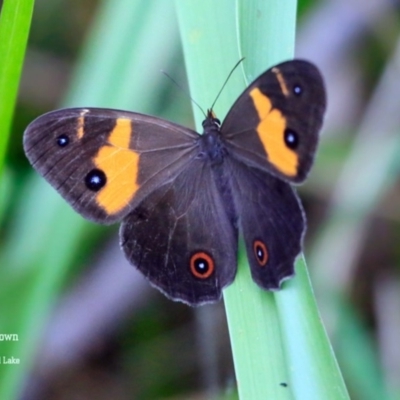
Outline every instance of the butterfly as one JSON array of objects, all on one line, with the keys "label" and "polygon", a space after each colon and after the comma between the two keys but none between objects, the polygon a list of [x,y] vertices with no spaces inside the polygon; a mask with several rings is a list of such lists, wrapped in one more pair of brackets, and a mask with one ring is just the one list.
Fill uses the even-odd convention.
[{"label": "butterfly", "polygon": [[221,124],[211,109],[207,111],[203,124],[203,134],[171,122],[151,116],[127,111],[95,108],[73,108],[57,110],[40,116],[29,125],[24,134],[24,150],[31,164],[65,199],[83,217],[99,223],[110,224],[120,221],[120,242],[127,259],[157,288],[170,298],[192,305],[199,305],[220,299],[222,290],[234,280],[237,268],[238,237],[240,231],[243,237],[253,280],[265,290],[278,290],[283,281],[294,274],[294,262],[301,249],[306,224],[303,209],[291,184],[300,183],[305,179],[313,162],[326,105],[326,97],[323,80],[317,68],[305,60],[291,60],[272,67],[252,82],[236,101]]}]

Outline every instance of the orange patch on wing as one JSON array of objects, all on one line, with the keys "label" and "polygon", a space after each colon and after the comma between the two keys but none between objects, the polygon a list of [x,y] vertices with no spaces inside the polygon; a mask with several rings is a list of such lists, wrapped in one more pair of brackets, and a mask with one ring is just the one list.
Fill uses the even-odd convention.
[{"label": "orange patch on wing", "polygon": [[283,94],[287,97],[289,95],[289,91],[287,87],[286,83],[279,69],[275,67],[275,68],[272,69],[272,71],[276,76]]},{"label": "orange patch on wing", "polygon": [[96,197],[97,204],[101,207],[109,214],[115,214],[121,211],[127,206],[134,196],[139,187],[136,182],[138,173],[139,159],[139,154],[129,148],[132,131],[131,120],[121,118],[116,120],[116,125],[108,137],[108,144],[101,147],[94,159],[95,166],[103,171],[107,178],[107,183],[99,192]]},{"label": "orange patch on wing", "polygon": [[297,154],[286,146],[284,134],[286,126],[286,120],[279,110],[273,108],[270,99],[259,90],[259,88],[255,88],[250,91],[250,96],[251,96],[260,119],[260,121],[256,129],[260,139],[268,156],[269,161],[281,172],[289,176],[294,176],[297,174],[298,162],[298,158]]},{"label": "orange patch on wing", "polygon": [[80,141],[84,135],[84,122],[85,114],[89,111],[87,110],[83,110],[80,115],[78,119],[78,126],[77,133],[77,137]]}]

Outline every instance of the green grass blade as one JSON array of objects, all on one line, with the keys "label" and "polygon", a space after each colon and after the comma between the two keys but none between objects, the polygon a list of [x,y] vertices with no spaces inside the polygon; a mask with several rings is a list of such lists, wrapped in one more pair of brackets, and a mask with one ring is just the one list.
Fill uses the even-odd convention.
[{"label": "green grass blade", "polygon": [[[299,259],[296,264],[297,276],[293,281],[285,284],[283,290],[274,295],[261,290],[252,282],[244,252],[240,251],[239,267],[235,282],[224,291],[224,297],[240,398],[245,399],[271,398],[276,399],[347,399],[348,395],[335,359],[317,310],[303,260]],[[176,1],[191,93],[200,104],[209,105],[232,67],[241,56],[246,57],[243,68],[246,77],[249,81],[274,63],[293,57],[296,3],[276,1],[238,1],[237,6],[238,15],[231,1],[220,1],[217,8],[212,1],[193,1],[188,3]],[[216,114],[222,119],[245,85],[239,74],[234,74],[215,107]],[[195,109],[196,122],[199,130],[203,116]]]},{"label": "green grass blade", "polygon": [[295,34],[296,8],[297,0],[277,1],[253,1],[237,0],[237,22],[239,37],[238,36],[240,55],[245,58],[243,65],[246,78],[249,83],[262,73],[268,67],[289,59],[293,58]]},{"label": "green grass blade", "polygon": [[[236,374],[239,385],[240,398],[248,399],[272,398],[277,399],[291,399],[291,392],[279,384],[287,381],[287,376],[273,296],[255,286],[251,279],[244,251],[241,251],[238,273],[234,283],[224,291],[224,297],[230,331]],[[176,2],[190,87],[192,96],[202,105],[209,106],[213,101],[217,93],[228,74],[240,57],[237,45],[236,10],[233,3],[228,0],[218,2],[218,7],[211,1]],[[215,107],[216,115],[223,118],[233,102],[245,88],[245,83],[241,74],[236,72],[232,76]],[[196,122],[199,130],[204,116],[195,108]]]},{"label": "green grass blade", "polygon": [[0,14],[0,133],[0,177],[1,175],[8,143],[10,131],[18,89],[29,31],[33,9],[34,0],[4,0]]},{"label": "green grass blade", "polygon": [[[11,127],[20,78],[32,16],[34,0],[5,0],[2,5],[0,16],[0,133],[0,176],[2,176],[1,188],[3,196],[11,193],[7,188],[10,184],[9,176],[6,183],[3,177],[3,170],[4,162],[10,136]],[[16,381],[13,377],[12,371],[18,370],[20,366],[12,365],[8,367],[3,367],[0,373],[0,397],[6,400],[14,397],[16,390]],[[9,347],[7,342],[2,342],[1,355],[8,355],[7,351]],[[6,309],[1,314],[1,320],[5,319],[7,314],[12,310]],[[3,197],[2,203],[5,205],[8,200]],[[6,332],[2,330],[1,333],[15,333],[15,331],[10,331]],[[1,266],[3,269],[6,265],[2,263]]]},{"label": "green grass blade", "polygon": [[310,281],[304,257],[297,258],[296,265],[296,278],[286,282],[283,289],[275,294],[285,350],[287,365],[290,365],[290,382],[296,399],[334,400],[349,399],[346,387],[324,327],[320,318]]}]

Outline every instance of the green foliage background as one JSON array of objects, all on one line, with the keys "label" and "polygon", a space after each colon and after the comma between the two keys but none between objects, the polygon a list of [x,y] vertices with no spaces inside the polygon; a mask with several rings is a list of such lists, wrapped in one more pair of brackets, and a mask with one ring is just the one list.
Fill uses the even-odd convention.
[{"label": "green foliage background", "polygon": [[[94,325],[88,336],[95,340],[76,351],[55,322],[68,298],[76,301],[76,309],[86,309],[85,295],[75,289],[94,281],[103,253],[98,252],[116,235],[115,228],[98,227],[81,219],[32,171],[22,152],[22,133],[27,124],[37,115],[60,106],[99,106],[127,109],[149,113],[192,127],[199,117],[192,119],[191,103],[159,70],[165,70],[184,86],[186,82],[185,63],[191,93],[205,109],[213,99],[223,78],[240,56],[246,55],[242,76],[238,72],[224,92],[216,110],[221,117],[248,80],[273,63],[292,56],[296,2],[257,2],[210,1],[172,2],[113,0],[94,1],[40,0],[36,2],[17,104],[14,104],[33,2],[26,0],[5,1],[0,16],[0,171],[0,333],[19,333],[19,342],[0,341],[0,356],[21,358],[20,366],[0,365],[0,395],[1,399],[28,398],[50,399],[60,395],[105,398],[237,398],[229,337],[221,304],[194,310],[169,301],[153,291],[144,292],[140,299],[121,301],[116,308],[108,308],[105,295],[87,297],[104,309],[102,318],[113,323],[105,329]],[[305,47],[330,80],[328,91],[343,82],[352,87],[350,110],[337,106],[347,98],[327,95],[332,101],[314,170],[307,184],[300,189],[310,223],[304,248],[319,306],[352,399],[399,399],[400,360],[394,349],[400,329],[399,313],[398,252],[399,213],[397,184],[399,139],[397,68],[398,10],[383,2],[365,12],[368,29],[340,39],[347,25],[358,28],[354,0],[345,11],[337,3],[307,0],[298,2],[298,48]],[[265,396],[302,399],[343,398],[347,396],[318,315],[302,259],[297,266],[298,277],[274,297],[262,292],[258,313],[253,315],[252,291],[236,298],[240,281],[228,289],[225,299],[230,327],[236,373],[242,398]],[[203,34],[215,37],[197,59],[187,48]],[[57,341],[70,358],[53,353],[49,343]],[[78,325],[90,318],[90,313],[64,322]],[[265,25],[253,22],[266,15],[273,16]],[[252,347],[241,346],[246,330]],[[334,65],[344,76],[333,75],[328,66]],[[288,380],[276,382],[279,370]],[[337,27],[326,34],[322,25]],[[271,331],[253,329],[256,323]],[[189,28],[198,21],[198,30]],[[83,335],[77,343],[86,343]]]}]

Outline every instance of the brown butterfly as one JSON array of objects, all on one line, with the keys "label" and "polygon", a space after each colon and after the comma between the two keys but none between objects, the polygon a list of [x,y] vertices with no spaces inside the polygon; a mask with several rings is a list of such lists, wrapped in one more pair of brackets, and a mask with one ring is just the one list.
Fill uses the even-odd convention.
[{"label": "brown butterfly", "polygon": [[172,299],[195,305],[218,300],[223,289],[234,280],[237,266],[238,232],[242,231],[253,279],[260,286],[269,290],[279,289],[281,282],[293,275],[295,258],[301,251],[305,220],[301,205],[290,184],[302,182],[311,168],[326,106],[326,96],[322,78],[316,67],[306,61],[292,60],[269,69],[254,81],[237,99],[222,124],[209,109],[203,124],[203,134],[165,120],[132,112],[97,108],[75,108],[58,110],[39,117],[29,125],[24,134],[24,148],[29,161],[81,215],[91,220],[107,224],[122,221],[120,229],[121,245],[128,260],[148,278],[151,283]]}]

